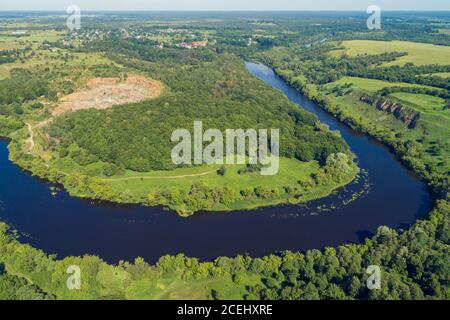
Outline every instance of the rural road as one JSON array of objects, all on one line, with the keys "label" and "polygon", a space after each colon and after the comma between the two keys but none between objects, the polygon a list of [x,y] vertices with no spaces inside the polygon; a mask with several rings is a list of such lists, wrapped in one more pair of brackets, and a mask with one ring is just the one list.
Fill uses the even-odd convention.
[{"label": "rural road", "polygon": [[29,135],[29,136],[26,140],[26,142],[29,146],[28,153],[31,154],[32,154],[32,151],[35,145],[34,139],[34,135],[33,130],[31,124],[27,123],[26,124],[28,129]]},{"label": "rural road", "polygon": [[125,178],[105,179],[101,179],[101,181],[110,182],[118,181],[137,180],[143,179],[144,180],[149,180],[170,179],[179,179],[191,177],[197,177],[204,176],[217,172],[217,170],[213,170],[202,173],[186,175],[170,176],[164,176],[158,177],[152,176],[132,177]]},{"label": "rural road", "polygon": [[[29,134],[29,136],[26,140],[26,143],[30,145],[29,146],[28,153],[31,154],[35,145],[34,134],[33,127],[30,123],[26,123]],[[43,121],[39,123],[34,126],[36,128],[40,128],[44,126],[53,121],[53,118],[49,118],[49,119]]]}]

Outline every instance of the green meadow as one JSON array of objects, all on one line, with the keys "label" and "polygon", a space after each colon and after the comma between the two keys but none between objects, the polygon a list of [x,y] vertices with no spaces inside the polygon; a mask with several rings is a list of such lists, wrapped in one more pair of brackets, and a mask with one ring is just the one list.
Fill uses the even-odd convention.
[{"label": "green meadow", "polygon": [[435,89],[432,87],[421,85],[407,83],[397,82],[389,82],[381,80],[355,77],[342,77],[342,78],[332,83],[325,85],[325,89],[335,87],[336,85],[351,84],[355,90],[360,90],[365,91],[368,93],[375,93],[385,88],[394,87],[416,88],[420,88]]},{"label": "green meadow", "polygon": [[[422,94],[415,94],[399,92],[390,95],[396,98],[399,102],[412,108],[421,113],[421,122],[426,125],[426,126],[436,141],[446,142],[450,136],[450,109],[444,110],[445,100],[440,98]],[[446,154],[450,157],[450,150],[443,148],[447,151]]]},{"label": "green meadow", "polygon": [[221,292],[222,299],[238,299],[246,293],[246,286],[262,285],[262,281],[260,277],[250,274],[245,274],[240,279],[241,282],[237,285],[228,277],[220,277],[197,280],[183,280],[176,277],[163,278],[155,280],[146,279],[139,281],[128,287],[125,294],[127,299],[134,300],[142,300],[151,297],[155,300],[198,300],[213,299],[212,292]]},{"label": "green meadow", "polygon": [[431,60],[432,64],[445,65],[449,64],[450,51],[450,47],[435,45],[431,44],[402,41],[383,41],[361,40],[342,41],[343,49],[337,50],[330,53],[334,56],[340,56],[344,54],[351,56],[366,55],[373,55],[391,52],[407,52],[408,55],[399,58],[392,62],[386,63],[383,65],[403,65],[407,63],[413,63],[416,65],[429,65]]},{"label": "green meadow", "polygon": [[450,35],[450,29],[439,29],[439,33],[441,34]]},{"label": "green meadow", "polygon": [[[415,110],[420,113],[420,119],[415,129],[408,128],[406,124],[387,113],[376,109],[372,106],[364,103],[360,101],[351,95],[337,96],[333,94],[327,94],[327,97],[337,105],[341,113],[346,118],[356,118],[359,125],[369,128],[372,132],[387,133],[392,135],[399,134],[413,141],[420,141],[424,146],[422,150],[423,154],[422,157],[440,168],[444,172],[449,169],[450,150],[448,147],[448,138],[450,135],[450,109],[445,109],[446,101],[442,98],[424,94],[401,92],[394,92],[389,95],[390,99],[394,99],[404,106],[408,107]],[[345,84],[351,84],[353,90],[370,94],[374,94],[383,88],[394,87],[415,87],[436,88],[406,83],[393,83],[379,80],[353,77],[344,77],[337,81],[323,86],[327,92],[334,87]],[[439,154],[437,151],[439,147]]]},{"label": "green meadow", "polygon": [[442,77],[443,78],[450,78],[450,72],[444,72],[440,73],[436,73],[432,74],[434,76]]},{"label": "green meadow", "polygon": [[[271,176],[263,176],[259,170],[252,172],[244,172],[246,165],[208,165],[180,168],[169,171],[135,172],[128,170],[122,175],[110,177],[99,175],[92,177],[97,181],[110,187],[117,193],[133,195],[133,199],[147,199],[150,194],[160,193],[187,192],[195,185],[200,185],[208,189],[221,188],[227,188],[239,195],[242,191],[255,189],[263,187],[270,187],[271,191],[276,193],[276,196],[267,197],[249,198],[239,196],[230,204],[216,203],[210,211],[226,211],[242,209],[249,209],[286,203],[300,203],[327,196],[336,189],[350,182],[359,171],[355,165],[345,179],[338,183],[334,181],[325,179],[322,183],[316,185],[313,181],[313,176],[319,173],[321,167],[317,161],[303,162],[294,159],[280,158],[280,168],[278,174]],[[55,162],[56,169],[67,175],[77,173],[96,174],[102,166],[101,162],[82,167],[67,159],[60,159]],[[286,192],[287,187],[295,191],[295,195]]]}]

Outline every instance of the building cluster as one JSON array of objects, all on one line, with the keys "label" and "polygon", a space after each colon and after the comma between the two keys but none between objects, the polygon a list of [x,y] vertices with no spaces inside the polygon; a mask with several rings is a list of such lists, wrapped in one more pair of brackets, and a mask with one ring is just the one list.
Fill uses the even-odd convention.
[{"label": "building cluster", "polygon": [[196,41],[194,42],[184,42],[177,44],[176,43],[176,47],[188,49],[196,49],[204,47],[206,47],[208,42],[206,41]]}]

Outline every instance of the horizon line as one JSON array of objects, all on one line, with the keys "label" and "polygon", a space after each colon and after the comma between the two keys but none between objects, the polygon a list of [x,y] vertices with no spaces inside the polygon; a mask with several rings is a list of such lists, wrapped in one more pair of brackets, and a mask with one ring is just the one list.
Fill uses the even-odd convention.
[{"label": "horizon line", "polygon": [[[170,9],[153,10],[145,9],[137,9],[125,10],[119,9],[115,10],[101,9],[86,9],[85,12],[294,12],[292,13],[299,12],[365,12],[365,9],[336,9],[332,10],[312,9],[301,10],[299,9],[292,10],[284,9],[283,10],[273,9],[247,10],[217,10],[213,9],[209,10],[187,9],[186,10]],[[450,9],[440,10],[442,9],[385,9],[384,12],[450,12]],[[0,12],[63,12],[67,12],[65,10],[55,9],[42,10],[30,9],[8,9],[6,10],[0,9]]]}]

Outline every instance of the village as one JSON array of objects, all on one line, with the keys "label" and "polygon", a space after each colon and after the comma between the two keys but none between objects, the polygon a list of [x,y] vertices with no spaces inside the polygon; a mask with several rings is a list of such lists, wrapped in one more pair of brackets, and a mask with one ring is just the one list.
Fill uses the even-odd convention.
[{"label": "village", "polygon": [[197,49],[206,47],[209,43],[208,36],[198,31],[192,31],[185,29],[164,28],[152,26],[132,26],[111,30],[100,29],[92,28],[86,28],[75,30],[67,36],[64,42],[65,44],[76,43],[86,43],[90,41],[108,39],[112,37],[117,37],[125,39],[134,39],[134,40],[146,42],[154,47],[159,49],[168,48]]}]

